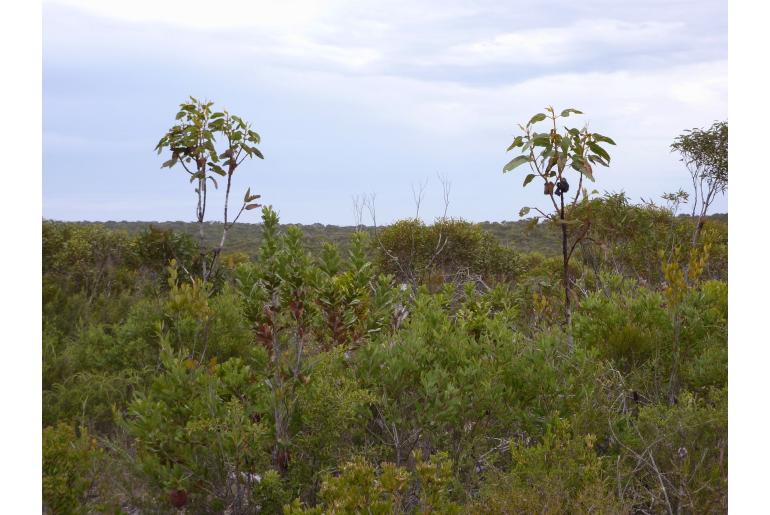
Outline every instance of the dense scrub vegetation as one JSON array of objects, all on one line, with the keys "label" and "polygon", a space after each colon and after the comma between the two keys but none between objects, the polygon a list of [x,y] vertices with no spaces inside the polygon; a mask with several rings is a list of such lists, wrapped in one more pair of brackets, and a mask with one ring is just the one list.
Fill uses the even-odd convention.
[{"label": "dense scrub vegetation", "polygon": [[[545,254],[555,254],[559,252],[559,242],[556,234],[543,225],[533,226],[527,221],[507,221],[503,222],[481,222],[476,225],[493,236],[504,246],[512,246],[522,252],[539,252]],[[317,224],[281,224],[280,229],[284,231],[294,225],[303,231],[305,244],[309,251],[315,253],[319,252],[325,242],[335,243],[341,251],[347,252],[352,234],[361,229],[373,233],[375,227],[369,226],[359,227],[352,225],[344,226]],[[71,222],[75,225],[102,227],[113,230],[123,231],[132,236],[136,236],[147,230],[150,225],[159,230],[169,230],[178,235],[185,234],[195,238],[199,232],[195,223],[178,221],[174,222],[149,222],[108,221],[106,222]],[[243,255],[252,258],[257,257],[262,231],[262,225],[258,223],[237,222],[229,232],[226,253]],[[221,235],[221,223],[207,221],[204,225],[204,233],[207,244],[213,245]]]},{"label": "dense scrub vegetation", "polygon": [[[619,193],[576,205],[573,216],[590,209],[592,224],[570,263],[574,309],[574,348],[569,350],[562,322],[561,257],[503,244],[483,226],[445,218],[429,226],[412,219],[377,229],[350,230],[343,245],[318,240],[311,252],[301,228],[281,225],[271,207],[263,208],[261,225],[234,227],[252,233],[254,246],[224,253],[217,274],[204,283],[198,273],[198,244],[188,233],[154,227],[130,232],[93,224],[43,222],[43,499],[51,513],[105,512],[270,513],[706,513],[727,511],[727,225],[707,218],[696,246],[691,243],[694,221],[652,204],[633,204]],[[535,230],[558,242],[559,226],[543,222]]]},{"label": "dense scrub vegetation", "polygon": [[[535,209],[542,219],[529,221],[531,246],[507,245],[480,225],[444,216],[427,226],[416,216],[385,227],[355,227],[340,244],[315,238],[312,248],[300,226],[281,226],[275,210],[263,206],[259,228],[234,225],[242,213],[256,209],[259,196],[246,189],[240,209],[228,212],[232,174],[248,157],[262,157],[259,135],[242,119],[192,98],[181,105],[174,124],[155,148],[171,155],[162,167],[182,166],[197,196],[195,235],[152,226],[133,233],[93,224],[43,222],[43,508],[52,513],[450,513],[708,513],[727,511],[727,224],[707,217],[709,205],[726,187],[726,123],[680,137],[673,146],[690,169],[696,196],[689,218],[675,215],[689,197],[682,191],[664,196],[669,205],[633,204],[623,193],[596,197],[581,186],[595,177],[592,165],[609,166],[612,139],[584,128],[559,130],[556,121],[581,112],[574,109],[535,114],[508,148],[520,153],[504,167],[505,173],[528,164],[524,186],[539,178],[554,211]],[[226,187],[222,224],[205,224],[206,203],[218,186],[216,174]],[[240,229],[250,243],[228,250]],[[552,130],[536,133],[535,124],[548,120]]]}]

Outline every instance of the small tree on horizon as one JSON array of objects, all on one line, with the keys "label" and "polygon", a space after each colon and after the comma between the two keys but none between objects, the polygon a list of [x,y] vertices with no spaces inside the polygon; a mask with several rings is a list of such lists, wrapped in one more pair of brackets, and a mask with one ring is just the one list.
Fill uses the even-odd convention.
[{"label": "small tree on horizon", "polygon": [[[176,117],[177,122],[159,141],[155,148],[160,155],[167,147],[171,152],[170,158],[162,164],[161,168],[172,167],[179,163],[190,177],[190,183],[196,183],[195,192],[197,196],[196,218],[199,228],[199,249],[201,265],[201,278],[205,282],[214,274],[217,260],[225,244],[228,232],[244,211],[258,208],[259,204],[253,203],[261,195],[252,195],[249,187],[246,192],[240,210],[231,222],[228,217],[229,199],[234,171],[249,157],[265,158],[256,146],[260,142],[260,136],[241,118],[226,111],[216,112],[212,110],[213,102],[199,100],[191,96],[189,101],[182,103]],[[218,184],[214,174],[225,178],[226,182],[223,221],[223,230],[219,245],[210,251],[206,248],[203,227],[207,205],[209,180],[217,190]],[[222,136],[226,145],[220,153],[215,146],[217,135]]]},{"label": "small tree on horizon", "polygon": [[[560,225],[562,240],[564,307],[564,319],[569,350],[573,350],[572,315],[570,294],[569,261],[578,243],[586,236],[591,223],[590,218],[581,221],[570,218],[570,212],[581,200],[588,201],[589,193],[583,186],[584,177],[594,183],[593,165],[609,166],[610,155],[599,143],[616,144],[611,138],[589,131],[587,125],[581,129],[564,127],[560,134],[556,121],[582,112],[573,108],[566,109],[557,114],[552,107],[547,106],[544,113],[534,114],[526,125],[519,125],[523,134],[516,137],[506,151],[518,150],[521,154],[510,161],[503,167],[503,173],[509,172],[524,164],[528,164],[531,172],[523,179],[523,188],[536,178],[544,180],[544,193],[550,200],[554,210],[548,214],[538,208],[523,207],[518,215],[524,216],[534,209],[544,218]],[[577,186],[571,201],[564,201],[571,186],[566,177],[569,169],[577,173]],[[535,132],[534,125],[548,119],[551,126],[546,132]],[[574,234],[573,241],[569,246],[569,226],[580,224],[579,230]]]},{"label": "small tree on horizon", "polygon": [[691,244],[695,246],[698,242],[709,208],[718,194],[726,192],[728,181],[728,121],[716,121],[710,128],[686,130],[683,134],[679,135],[671,146],[671,151],[679,153],[691,176],[693,191],[691,209],[692,216],[696,221]]}]

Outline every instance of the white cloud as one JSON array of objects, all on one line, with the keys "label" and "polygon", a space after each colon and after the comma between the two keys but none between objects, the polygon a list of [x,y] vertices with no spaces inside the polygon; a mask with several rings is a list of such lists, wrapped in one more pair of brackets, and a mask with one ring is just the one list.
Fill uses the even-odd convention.
[{"label": "white cloud", "polygon": [[490,38],[454,46],[448,49],[438,62],[450,64],[475,66],[488,63],[505,63],[526,64],[542,66],[584,61],[588,58],[595,59],[597,54],[614,53],[625,51],[642,52],[660,48],[682,38],[683,22],[628,22],[612,19],[578,20],[570,25],[527,29],[503,33]]},{"label": "white cloud", "polygon": [[681,123],[705,122],[726,114],[727,77],[725,60],[653,69],[585,73],[551,74],[502,85],[466,84],[392,76],[351,76],[319,72],[277,71],[267,79],[294,89],[298,94],[303,90],[312,90],[315,96],[329,101],[344,102],[356,111],[423,132],[460,137],[511,130],[550,103],[559,108],[578,107],[587,112],[589,119],[604,126],[609,124],[626,134],[644,138],[665,127],[667,131],[678,130]]},{"label": "white cloud", "polygon": [[161,23],[199,29],[215,29],[249,27],[259,27],[280,30],[303,30],[320,19],[324,14],[333,10],[336,5],[345,2],[320,2],[312,0],[283,0],[279,1],[263,0],[218,0],[215,4],[207,0],[133,0],[129,1],[111,0],[48,0],[44,3],[64,5],[77,8],[101,16],[136,23]]}]

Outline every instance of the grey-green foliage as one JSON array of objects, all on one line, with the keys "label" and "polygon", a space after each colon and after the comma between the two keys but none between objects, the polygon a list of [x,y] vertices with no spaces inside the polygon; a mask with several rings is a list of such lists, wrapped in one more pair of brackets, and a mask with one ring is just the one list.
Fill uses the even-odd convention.
[{"label": "grey-green foliage", "polygon": [[[575,348],[569,352],[556,321],[560,311],[559,259],[532,255],[516,256],[517,277],[501,284],[438,284],[430,277],[416,288],[402,289],[369,258],[371,239],[359,231],[342,251],[332,243],[310,253],[301,230],[281,226],[273,209],[263,209],[262,241],[252,260],[235,259],[216,285],[184,272],[184,261],[158,266],[176,239],[156,233],[141,238],[152,252],[134,252],[135,236],[125,241],[130,259],[112,261],[99,281],[87,273],[109,235],[97,238],[90,250],[86,232],[51,226],[44,232],[50,254],[44,277],[43,402],[44,426],[81,426],[97,436],[84,455],[77,434],[47,428],[46,452],[71,464],[73,469],[43,470],[49,486],[71,481],[82,457],[94,473],[87,488],[57,489],[66,505],[96,511],[132,510],[174,512],[173,502],[184,500],[187,512],[344,512],[350,505],[391,512],[585,512],[724,512],[727,470],[726,424],[727,286],[725,281],[693,280],[675,291],[639,280],[637,264],[597,269],[575,260],[569,273],[576,279]],[[610,255],[628,258],[637,244],[653,256],[652,238],[627,238],[611,223],[603,233],[617,247]],[[605,212],[646,217],[622,202],[615,202]],[[676,365],[677,395],[669,397],[672,365]],[[679,277],[684,261],[664,270],[667,277]],[[686,233],[672,232],[676,244],[690,248]],[[723,268],[722,258],[708,263]]]}]

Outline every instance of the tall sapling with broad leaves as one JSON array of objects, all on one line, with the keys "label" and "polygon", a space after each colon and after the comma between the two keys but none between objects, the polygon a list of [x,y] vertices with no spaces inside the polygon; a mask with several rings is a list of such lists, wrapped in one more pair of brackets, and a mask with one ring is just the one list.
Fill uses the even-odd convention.
[{"label": "tall sapling with broad leaves", "polygon": [[[196,217],[199,229],[199,246],[201,266],[201,278],[205,282],[211,277],[216,269],[217,260],[225,244],[228,232],[236,222],[244,210],[250,210],[260,206],[254,202],[261,195],[251,195],[250,187],[246,192],[240,209],[231,222],[229,218],[229,199],[234,171],[249,157],[265,158],[256,146],[260,143],[260,136],[241,118],[226,111],[212,111],[213,101],[202,102],[191,96],[189,101],[182,103],[176,117],[177,122],[160,140],[155,148],[160,155],[167,148],[171,153],[170,158],[162,164],[162,168],[174,166],[179,163],[190,177],[190,183],[196,183],[195,192],[197,196]],[[204,222],[208,196],[208,186],[209,180],[217,190],[218,184],[214,174],[226,179],[222,237],[218,246],[210,251],[206,248],[204,234]],[[216,149],[217,136],[221,136],[226,147],[220,152]]]},{"label": "tall sapling with broad leaves", "polygon": [[[544,181],[544,192],[553,207],[553,212],[548,213],[538,208],[523,207],[518,215],[524,216],[534,209],[545,219],[560,224],[562,236],[564,307],[565,324],[568,336],[568,346],[571,351],[573,346],[569,272],[568,265],[576,245],[586,236],[591,222],[590,218],[582,221],[570,219],[570,211],[579,201],[588,199],[588,192],[583,186],[584,177],[594,182],[593,165],[609,166],[610,155],[599,143],[616,144],[611,138],[589,131],[587,125],[581,129],[564,127],[561,133],[557,127],[557,120],[568,117],[572,114],[583,114],[579,110],[571,108],[563,110],[558,115],[551,106],[545,108],[546,113],[536,113],[526,125],[519,125],[523,134],[516,137],[506,151],[517,151],[521,154],[504,165],[503,173],[509,172],[524,164],[529,166],[530,172],[523,180],[524,188],[537,177]],[[564,201],[571,187],[567,177],[569,171],[577,175],[577,183],[572,200]],[[537,132],[534,125],[547,120],[551,126],[546,132]],[[573,243],[569,245],[569,225],[580,224],[580,229],[573,236]]]}]

